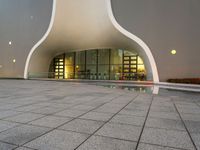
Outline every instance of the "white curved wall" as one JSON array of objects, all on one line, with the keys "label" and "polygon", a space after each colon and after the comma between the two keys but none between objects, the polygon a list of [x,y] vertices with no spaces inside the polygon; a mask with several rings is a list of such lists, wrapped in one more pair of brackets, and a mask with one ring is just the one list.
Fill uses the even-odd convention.
[{"label": "white curved wall", "polygon": [[27,78],[28,72],[48,72],[50,62],[56,54],[70,50],[80,50],[100,48],[120,48],[137,51],[144,59],[148,74],[150,80],[159,81],[156,65],[153,57],[150,50],[146,44],[140,39],[122,28],[116,21],[112,13],[111,3],[110,0],[75,0],[54,0],[51,23],[50,22],[49,28],[44,36],[32,49],[27,59],[24,74],[24,78]]}]

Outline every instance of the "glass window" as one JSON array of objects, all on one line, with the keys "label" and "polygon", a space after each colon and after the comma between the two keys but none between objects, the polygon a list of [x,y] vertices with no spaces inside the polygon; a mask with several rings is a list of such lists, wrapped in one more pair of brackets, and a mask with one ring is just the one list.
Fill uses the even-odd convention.
[{"label": "glass window", "polygon": [[73,79],[74,77],[74,66],[72,65],[66,65],[65,68],[65,78],[68,79]]},{"label": "glass window", "polygon": [[101,80],[108,80],[109,78],[109,65],[99,65],[98,68],[98,79]]},{"label": "glass window", "polygon": [[85,65],[76,65],[75,68],[75,78],[78,79],[85,79],[86,78],[85,74],[86,75],[85,69]]},{"label": "glass window", "polygon": [[76,64],[79,65],[84,65],[85,63],[85,51],[79,51],[81,52],[76,52]]},{"label": "glass window", "polygon": [[65,65],[73,65],[74,63],[74,53],[72,52],[70,53],[66,53],[65,56]]},{"label": "glass window", "polygon": [[144,64],[143,60],[141,59],[142,58],[138,56],[138,64]]},{"label": "glass window", "polygon": [[97,62],[97,50],[90,50],[88,51],[87,52],[87,59],[86,63],[91,65],[92,64],[96,64]]},{"label": "glass window", "polygon": [[121,80],[122,78],[122,65],[111,65],[110,68],[110,79],[113,80]]},{"label": "glass window", "polygon": [[101,64],[109,64],[109,49],[101,49],[103,50],[98,50],[98,63]]},{"label": "glass window", "polygon": [[112,49],[111,52],[111,64],[122,64],[123,51],[121,50]]},{"label": "glass window", "polygon": [[130,51],[124,50],[124,56],[129,56],[136,55],[136,53]]}]

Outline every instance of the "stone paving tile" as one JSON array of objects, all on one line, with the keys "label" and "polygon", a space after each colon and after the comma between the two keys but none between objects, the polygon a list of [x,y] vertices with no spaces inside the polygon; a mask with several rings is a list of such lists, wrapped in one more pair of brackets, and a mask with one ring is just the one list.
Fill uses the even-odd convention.
[{"label": "stone paving tile", "polygon": [[174,107],[174,104],[171,102],[164,102],[160,101],[154,102],[153,100],[152,107],[161,106],[170,107]]},{"label": "stone paving tile", "polygon": [[88,134],[92,134],[95,131],[102,125],[103,125],[104,122],[96,121],[88,120],[80,119],[76,119],[58,128],[61,129],[66,130],[79,132]]},{"label": "stone paving tile", "polygon": [[0,132],[1,132],[14,127],[20,125],[19,123],[15,123],[6,121],[0,120]]},{"label": "stone paving tile", "polygon": [[184,121],[188,130],[190,131],[188,132],[200,133],[200,121]]},{"label": "stone paving tile", "polygon": [[165,106],[151,106],[151,111],[160,112],[172,112],[176,113],[176,110],[174,106],[173,107]]},{"label": "stone paving tile", "polygon": [[139,110],[144,111],[148,111],[149,107],[149,104],[145,105],[144,104],[140,105],[133,103],[131,103],[124,108],[126,109]]},{"label": "stone paving tile", "polygon": [[152,145],[148,144],[140,143],[137,150],[181,150],[179,149],[178,149],[166,147],[156,145]]},{"label": "stone paving tile", "polygon": [[200,133],[192,133],[191,135],[194,142],[197,148],[197,150],[200,150]]},{"label": "stone paving tile", "polygon": [[42,114],[46,115],[50,115],[60,111],[64,109],[62,108],[52,107],[46,106],[48,107],[44,107],[37,109],[31,110],[30,112]]},{"label": "stone paving tile", "polygon": [[[34,139],[34,141],[29,142],[31,149],[54,149],[73,149],[83,142],[88,136],[88,134],[81,134],[77,132],[92,133],[102,125],[95,124],[99,121],[102,123],[107,121],[114,115],[110,122],[106,124],[101,128],[90,138],[81,145],[79,149],[125,149],[130,149],[134,150],[142,128],[141,125],[143,121],[140,117],[144,118],[147,114],[150,105],[153,98],[149,116],[143,133],[141,141],[145,139],[149,143],[143,144],[140,143],[138,149],[153,150],[180,150],[192,148],[190,139],[182,124],[178,113],[177,113],[173,103],[175,104],[193,139],[199,150],[199,127],[200,117],[199,113],[200,107],[200,99],[198,95],[193,94],[188,94],[184,92],[174,92],[165,90],[163,95],[162,90],[160,95],[143,94],[136,92],[130,92],[125,90],[113,89],[98,86],[79,83],[42,81],[6,80],[0,80],[0,87],[0,141],[9,142],[16,144],[21,144]],[[26,121],[34,118],[34,115],[49,115],[42,118],[37,118],[31,122],[34,125],[23,125],[15,123],[11,121],[2,121],[6,119],[15,118],[14,121],[26,123]],[[68,124],[71,131],[61,129],[48,132],[51,128],[55,128],[63,124],[67,126]],[[137,95],[138,96],[122,110],[121,109]],[[69,118],[81,117],[72,121],[70,126]],[[94,111],[88,112],[98,106],[101,106]],[[88,120],[85,125],[83,120]],[[81,120],[77,124],[75,120]],[[34,138],[43,135],[36,139]],[[121,111],[116,115],[119,110]],[[47,134],[42,134],[47,132]]]},{"label": "stone paving tile", "polygon": [[85,111],[88,111],[94,109],[96,107],[93,106],[81,105],[77,105],[72,108],[73,109]]},{"label": "stone paving tile", "polygon": [[88,119],[100,121],[108,121],[113,115],[114,114],[107,113],[103,113],[91,111],[92,112],[89,112],[86,114],[80,117],[80,118],[84,119]]},{"label": "stone paving tile", "polygon": [[94,134],[96,135],[100,135],[109,137],[116,138],[120,139],[125,140],[137,141],[139,138],[140,133],[142,128],[140,127],[130,125],[118,124],[106,123],[108,124],[106,124],[96,133]]},{"label": "stone paving tile", "polygon": [[69,109],[73,107],[75,105],[71,104],[67,104],[55,103],[51,102],[53,103],[50,103],[49,107],[59,108],[64,109]]},{"label": "stone paving tile", "polygon": [[25,105],[23,104],[7,104],[3,105],[0,105],[0,109],[6,109],[4,110],[9,109],[13,109],[20,106]]},{"label": "stone paving tile", "polygon": [[27,105],[29,106],[24,106],[15,108],[14,110],[19,111],[26,112],[36,109],[43,107],[44,106],[34,105]]},{"label": "stone paving tile", "polygon": [[25,146],[36,149],[43,150],[73,150],[79,145],[86,139],[87,139],[89,135],[85,134],[83,134],[72,132],[66,131],[54,130],[50,132],[28,143]]},{"label": "stone paving tile", "polygon": [[[179,107],[193,107],[197,108],[197,104],[192,102],[185,102],[187,101],[184,102],[182,98],[180,101],[175,101],[176,106]],[[190,101],[191,101],[191,100],[190,99]]]},{"label": "stone paving tile", "polygon": [[113,100],[112,103],[113,104],[126,104],[130,102],[134,97],[133,95],[133,97],[129,97],[123,96],[124,97],[119,97]]},{"label": "stone paving tile", "polygon": [[194,150],[194,147],[187,132],[171,130],[161,129],[149,128],[145,128],[141,138],[141,142],[147,143],[160,145],[163,146],[167,146],[177,148],[187,149],[190,150]]},{"label": "stone paving tile", "polygon": [[147,120],[146,125],[144,126],[158,128],[168,129],[181,130],[185,131],[185,128],[183,123],[181,122],[183,121],[177,120],[166,119],[156,118],[150,118],[150,116]]},{"label": "stone paving tile", "polygon": [[116,113],[121,109],[122,109],[124,104],[106,104],[102,106],[94,110],[94,111],[98,112],[109,113]]},{"label": "stone paving tile", "polygon": [[157,113],[159,112],[154,112],[150,110],[149,115],[149,117],[157,118],[170,119],[176,120],[180,120],[180,118],[178,114],[179,113],[167,112],[161,112]]},{"label": "stone paving tile", "polygon": [[30,148],[25,147],[19,147],[16,149],[14,150],[35,150]]},{"label": "stone paving tile", "polygon": [[29,123],[29,124],[38,126],[42,126],[46,127],[55,128],[73,119],[73,118],[62,117],[52,116],[48,116],[44,117],[40,119],[38,119]]},{"label": "stone paving tile", "polygon": [[5,131],[1,133],[0,134],[0,141],[2,141],[18,145],[21,145],[43,134],[49,130],[50,129],[40,127],[36,127],[27,125],[21,125],[23,126],[19,126]]},{"label": "stone paving tile", "polygon": [[106,137],[97,136],[93,136],[90,138],[80,146],[77,150],[134,150],[136,147],[136,143],[134,142],[127,141],[115,139]]},{"label": "stone paving tile", "polygon": [[9,117],[3,120],[18,122],[21,123],[26,123],[39,118],[43,117],[44,115],[37,114],[31,113],[26,113],[28,112],[24,113],[11,117]]},{"label": "stone paving tile", "polygon": [[200,116],[200,108],[188,107],[180,107],[182,108],[178,107],[177,108],[180,113],[193,114],[199,114]]},{"label": "stone paving tile", "polygon": [[87,112],[85,111],[76,110],[70,109],[68,109],[54,114],[55,116],[59,116],[70,117],[77,117]]},{"label": "stone paving tile", "polygon": [[199,121],[200,123],[200,115],[194,114],[185,114],[181,113],[181,116],[183,120],[188,121],[186,120],[191,121]]},{"label": "stone paving tile", "polygon": [[16,114],[20,114],[21,113],[16,111],[10,110],[0,110],[0,119],[8,117],[18,115]]},{"label": "stone paving tile", "polygon": [[17,147],[17,146],[5,143],[0,142],[0,150],[12,150]]},{"label": "stone paving tile", "polygon": [[147,115],[147,109],[146,111],[142,110],[134,109],[127,108],[123,109],[123,110],[119,112],[119,114],[126,115],[130,115],[144,117]]},{"label": "stone paving tile", "polygon": [[115,123],[127,124],[131,125],[142,126],[144,124],[145,118],[145,117],[132,116],[126,115],[117,115],[113,117],[110,121],[110,122]]}]

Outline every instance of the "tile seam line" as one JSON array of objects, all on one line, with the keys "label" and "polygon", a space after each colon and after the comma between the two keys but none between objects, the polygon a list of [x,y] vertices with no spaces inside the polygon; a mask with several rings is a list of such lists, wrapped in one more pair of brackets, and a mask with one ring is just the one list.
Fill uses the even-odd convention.
[{"label": "tile seam line", "polygon": [[197,150],[198,150],[196,145],[193,140],[191,135],[183,119],[179,111],[178,112],[178,108],[177,108],[175,103],[174,102],[173,98],[171,98],[174,106],[183,124],[186,130],[187,134],[188,134],[193,146],[194,146],[194,149]]},{"label": "tile seam line", "polygon": [[[82,103],[75,104],[71,107],[68,109],[66,109],[66,108],[56,112],[55,113],[47,114],[36,113],[29,111],[25,112],[21,112],[19,111],[20,113],[16,115],[3,118],[0,119],[0,120],[14,123],[18,123],[22,125],[31,125],[29,126],[33,125],[31,126],[37,126],[35,125],[29,124],[32,122],[49,116],[54,116],[54,115],[55,114],[61,112],[65,110],[68,110],[72,108],[77,105],[79,105],[85,102],[80,102]],[[30,121],[24,123],[20,122],[13,121],[9,120],[4,120],[7,118],[13,117],[17,116],[21,114],[25,114],[23,113],[27,113],[38,114],[43,115],[43,116]],[[73,118],[72,121],[74,118],[76,119],[78,117],[68,117],[69,118]],[[61,117],[65,118],[67,117],[60,116],[55,116],[56,117]],[[72,120],[68,120],[70,121],[64,122],[67,123]],[[115,95],[115,97],[113,99],[117,97]],[[47,107],[49,106],[45,106],[43,107]],[[7,131],[5,130],[1,132]],[[92,99],[93,100],[96,98]],[[50,127],[45,127],[48,128]]]},{"label": "tile seam line", "polygon": [[[98,108],[104,105],[105,104],[109,103],[111,101],[116,98],[116,95],[115,97],[111,99],[107,102],[103,103],[102,105],[98,106],[93,109],[82,114],[76,117],[69,121],[64,123],[57,127],[52,129],[47,132],[44,132],[46,133],[39,135],[41,136],[37,136],[37,137],[30,140],[19,146],[18,144],[19,148],[21,146],[23,146],[30,142],[35,140],[36,139],[41,137],[53,131],[66,124],[76,119],[77,119],[82,116],[93,110]],[[119,97],[123,95],[123,94],[119,95],[117,97]]]},{"label": "tile seam line", "polygon": [[114,117],[122,110],[132,102],[135,100],[136,100],[136,99],[139,95],[140,94],[137,95],[131,100],[123,107],[117,112],[118,113],[113,114],[111,118],[105,122],[103,123],[105,124],[103,124],[96,130],[87,138],[74,149],[75,150],[76,150],[90,138],[94,135],[96,135],[94,134],[98,131],[106,124]]},{"label": "tile seam line", "polygon": [[141,132],[138,140],[137,143],[135,150],[137,150],[142,136],[146,123],[146,122],[148,118],[151,107],[152,103],[154,99],[154,97],[152,94],[151,101],[151,102],[149,106],[147,114],[145,118],[144,124],[143,124]]}]

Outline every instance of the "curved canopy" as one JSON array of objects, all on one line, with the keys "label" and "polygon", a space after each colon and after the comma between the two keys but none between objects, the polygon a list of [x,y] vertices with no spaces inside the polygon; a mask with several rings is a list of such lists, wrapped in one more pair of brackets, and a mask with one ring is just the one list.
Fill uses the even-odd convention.
[{"label": "curved canopy", "polygon": [[155,82],[159,82],[158,74],[155,62],[150,50],[146,44],[141,40],[139,38],[123,29],[116,21],[113,15],[111,5],[111,0],[54,0],[52,13],[52,17],[51,22],[47,31],[43,38],[33,47],[27,59],[24,74],[24,78],[27,78],[29,72],[48,72],[50,62],[55,55],[71,50],[84,50],[88,49],[111,48],[119,48],[129,50],[133,50],[139,54],[143,58],[147,71],[147,75],[149,80],[153,80]]}]

